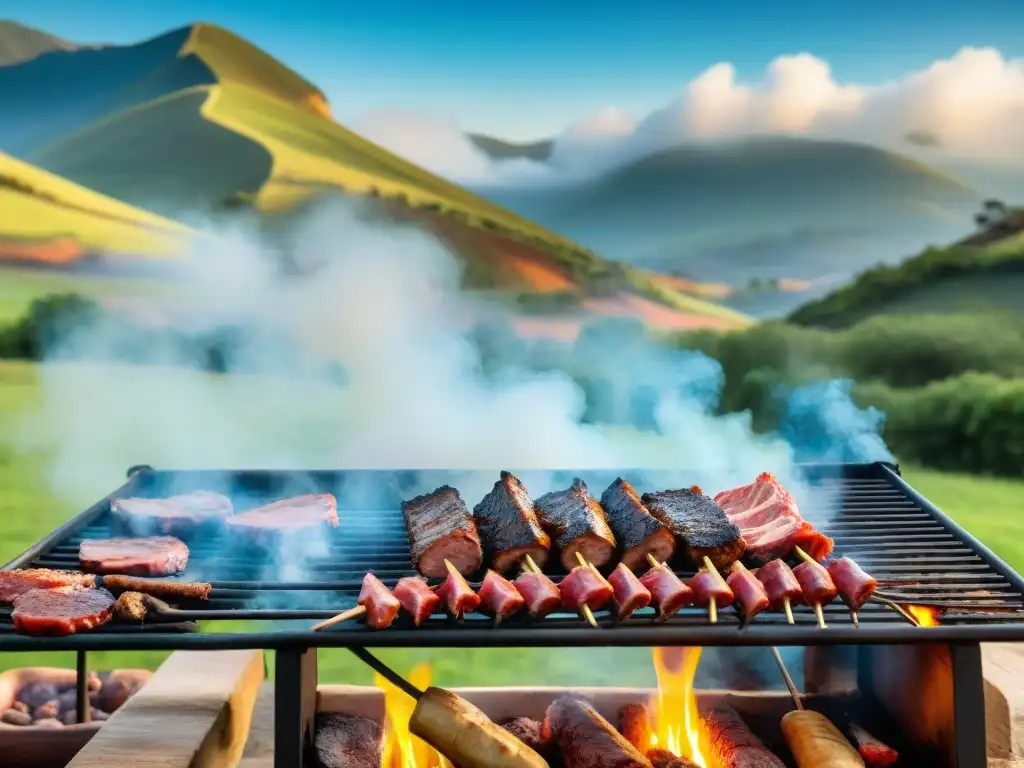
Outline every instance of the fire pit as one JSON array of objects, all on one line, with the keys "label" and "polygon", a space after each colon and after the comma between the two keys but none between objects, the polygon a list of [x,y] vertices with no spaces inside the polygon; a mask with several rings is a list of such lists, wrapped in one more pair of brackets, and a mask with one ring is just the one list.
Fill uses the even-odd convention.
[{"label": "fire pit", "polygon": [[[216,490],[229,496],[239,508],[299,494],[332,493],[338,498],[341,522],[312,547],[299,536],[286,545],[293,556],[268,557],[264,550],[236,547],[221,533],[190,538],[188,569],[177,578],[210,582],[209,599],[186,602],[140,624],[112,623],[68,637],[29,637],[15,632],[7,608],[0,612],[0,651],[59,649],[276,649],[276,749],[278,766],[299,766],[311,737],[316,705],[316,647],[640,646],[804,646],[805,693],[827,708],[841,699],[855,712],[866,712],[877,729],[906,739],[914,763],[982,767],[985,759],[980,641],[1024,641],[1024,579],[909,487],[892,465],[811,465],[803,468],[808,484],[833,502],[834,511],[820,528],[835,541],[836,552],[854,558],[879,581],[887,602],[868,602],[859,613],[859,627],[839,602],[825,607],[823,628],[811,607],[794,607],[792,625],[782,612],[765,611],[745,624],[732,608],[721,608],[717,623],[710,623],[706,609],[685,608],[664,622],[648,607],[619,622],[607,610],[595,612],[595,629],[573,613],[554,613],[537,622],[519,614],[499,623],[474,612],[458,622],[437,612],[417,627],[404,617],[386,630],[374,630],[355,620],[315,633],[311,623],[356,606],[362,579],[369,570],[389,586],[414,572],[399,502],[423,487],[423,473],[415,471],[156,471],[145,466],[131,471],[128,483],[20,556],[5,568],[78,569],[78,545],[86,538],[108,538],[121,534],[110,500],[131,496],[156,498],[202,490]],[[577,474],[598,489],[620,475],[641,488],[648,472],[622,470],[614,472],[558,472],[551,483],[562,488]],[[219,632],[218,619],[259,621],[258,629],[239,633]],[[430,471],[431,486],[464,483],[468,473]],[[743,701],[770,698],[786,708],[783,696],[734,691]],[[679,577],[690,578],[694,570],[672,564]],[[549,564],[548,571],[556,580],[563,566]],[[494,482],[498,471],[477,473]]]}]

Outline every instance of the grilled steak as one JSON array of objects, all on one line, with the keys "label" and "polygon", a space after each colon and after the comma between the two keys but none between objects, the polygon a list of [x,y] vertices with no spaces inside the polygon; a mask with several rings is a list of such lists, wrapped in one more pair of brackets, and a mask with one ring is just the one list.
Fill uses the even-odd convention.
[{"label": "grilled steak", "polygon": [[478,529],[493,569],[499,573],[504,573],[521,564],[528,554],[540,568],[547,562],[551,543],[549,535],[543,530],[535,510],[534,502],[521,482],[509,472],[501,471],[501,478],[493,488],[473,510]]},{"label": "grilled steak", "polygon": [[383,732],[378,723],[367,718],[330,713],[318,713],[316,719],[314,745],[314,765],[318,768],[380,768],[383,755]]},{"label": "grilled steak", "polygon": [[632,572],[646,566],[648,553],[661,562],[669,561],[674,553],[676,544],[674,535],[666,526],[649,512],[632,486],[623,479],[618,477],[602,494],[600,502],[605,511],[615,537],[623,550],[622,561]]},{"label": "grilled steak", "polygon": [[64,636],[91,629],[108,621],[112,613],[114,602],[113,596],[105,590],[64,586],[47,589],[32,589],[15,598],[12,619],[15,629],[26,634],[41,636]]},{"label": "grilled steak", "polygon": [[111,502],[111,512],[121,525],[133,534],[143,536],[162,534],[187,535],[202,527],[221,524],[232,514],[233,508],[229,497],[209,491],[198,491],[165,498],[133,498],[117,499]]},{"label": "grilled steak", "polygon": [[45,589],[65,586],[86,588],[95,586],[95,579],[92,575],[40,568],[0,571],[0,603],[11,603],[20,595],[30,590],[37,589]]},{"label": "grilled steak", "polygon": [[641,498],[651,514],[669,528],[683,547],[684,554],[696,566],[702,565],[704,556],[708,556],[717,568],[723,569],[735,562],[744,552],[745,543],[739,528],[728,519],[721,507],[695,487],[690,489],[669,490],[644,494]]},{"label": "grilled steak", "polygon": [[550,736],[561,749],[565,768],[651,768],[651,762],[624,737],[586,701],[577,696],[565,695],[556,699],[548,708],[544,725],[544,734]]},{"label": "grilled steak", "polygon": [[446,485],[430,493],[403,502],[402,509],[410,544],[412,565],[423,575],[429,578],[445,577],[448,573],[444,561],[448,559],[462,575],[469,575],[479,570],[483,560],[481,544],[476,524],[465,503],[456,489]]},{"label": "grilled steak", "polygon": [[575,478],[568,489],[545,494],[536,501],[536,510],[541,523],[550,535],[560,554],[562,564],[567,571],[578,565],[577,552],[583,555],[587,562],[599,567],[605,565],[611,558],[616,546],[616,540],[604,511],[598,501],[590,495],[586,485],[581,479]]},{"label": "grilled steak", "polygon": [[262,546],[272,546],[278,543],[283,536],[305,534],[325,526],[336,527],[339,523],[336,499],[332,494],[308,494],[281,500],[255,508],[229,518],[226,523],[228,530],[242,537],[245,541]]},{"label": "grilled steak", "polygon": [[139,592],[166,600],[178,600],[182,599],[203,600],[208,599],[211,589],[211,584],[202,582],[185,582],[169,580],[151,579],[118,575],[107,575],[102,578],[102,583],[105,588],[116,593],[128,591]]},{"label": "grilled steak", "polygon": [[181,540],[168,536],[146,538],[86,539],[80,545],[79,558],[82,570],[90,573],[105,574],[109,573],[142,576],[162,576],[180,573],[187,565],[189,549]]},{"label": "grilled steak", "polygon": [[784,768],[784,764],[750,731],[737,712],[727,704],[723,703],[701,712],[701,722],[707,746],[701,750],[712,764],[726,768]]}]

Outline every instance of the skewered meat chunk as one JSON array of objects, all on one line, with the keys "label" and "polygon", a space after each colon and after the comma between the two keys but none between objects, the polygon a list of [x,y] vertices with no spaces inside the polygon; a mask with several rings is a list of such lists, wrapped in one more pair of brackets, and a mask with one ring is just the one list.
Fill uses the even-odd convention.
[{"label": "skewered meat chunk", "polygon": [[803,562],[793,569],[793,573],[800,585],[803,598],[808,605],[826,605],[836,598],[838,591],[831,577],[825,567],[815,563]]},{"label": "skewered meat chunk", "polygon": [[565,768],[651,768],[650,761],[597,712],[590,703],[577,696],[566,695],[556,699],[548,708],[544,725],[545,732],[549,734],[561,749]]},{"label": "skewered meat chunk", "polygon": [[366,625],[374,629],[384,629],[390,626],[397,616],[400,606],[400,602],[380,580],[371,573],[367,573],[363,579],[360,593],[356,603],[366,608],[365,621]]},{"label": "skewered meat chunk", "polygon": [[564,578],[559,586],[563,602],[566,607],[574,611],[580,611],[585,605],[592,610],[600,610],[613,598],[614,592],[613,587],[593,566],[578,565]]},{"label": "skewered meat chunk", "polygon": [[670,560],[676,548],[675,536],[669,528],[649,512],[632,486],[622,478],[617,478],[602,494],[600,502],[605,511],[615,537],[623,550],[622,561],[633,572],[646,565],[648,555],[652,555],[660,562]]},{"label": "skewered meat chunk", "polygon": [[176,574],[186,570],[190,549],[180,539],[169,536],[141,538],[89,539],[80,542],[79,559],[82,570],[89,573],[106,574],[119,574],[139,576],[164,576]]},{"label": "skewered meat chunk", "polygon": [[498,618],[504,618],[517,612],[525,606],[525,600],[513,584],[493,570],[488,570],[483,582],[479,591],[479,597],[482,603]]},{"label": "skewered meat chunk", "polygon": [[521,565],[526,556],[530,556],[539,567],[543,568],[547,561],[551,544],[551,539],[540,523],[533,500],[521,482],[509,472],[503,470],[499,480],[473,511],[480,536],[494,570],[501,574]]},{"label": "skewered meat chunk", "polygon": [[755,575],[764,586],[772,609],[776,610],[783,606],[786,598],[793,604],[800,604],[803,600],[803,592],[792,570],[783,560],[773,560],[758,568]]},{"label": "skewered meat chunk", "polygon": [[727,584],[734,594],[736,600],[742,608],[745,617],[748,621],[769,606],[770,600],[763,585],[740,561],[733,564],[731,572],[727,579]]},{"label": "skewered meat chunk", "polygon": [[410,542],[411,558],[414,567],[424,576],[430,578],[444,577],[447,573],[446,560],[452,563],[461,575],[469,575],[478,571],[484,558],[476,523],[458,491],[450,486],[443,486],[430,493],[403,502],[402,510]]},{"label": "skewered meat chunk", "polygon": [[104,589],[87,589],[65,586],[48,589],[36,589],[23,593],[16,598],[11,616],[15,629],[26,634],[40,636],[68,636],[84,630],[90,630],[107,622],[113,613],[114,597]]},{"label": "skewered meat chunk", "polygon": [[314,764],[316,768],[380,768],[383,754],[383,731],[379,724],[371,719],[334,713],[318,713],[316,719],[314,746]]},{"label": "skewered meat chunk", "polygon": [[657,566],[652,568],[641,577],[640,581],[651,592],[653,600],[658,608],[659,616],[665,620],[693,601],[693,592],[665,563],[661,563]]},{"label": "skewered meat chunk", "polygon": [[600,567],[610,560],[616,546],[616,540],[604,511],[596,499],[590,495],[586,485],[581,479],[575,478],[568,489],[551,492],[537,499],[536,506],[538,517],[559,551],[562,564],[569,571],[577,561],[577,553],[581,553],[586,561]]},{"label": "skewered meat chunk", "polygon": [[830,562],[827,566],[827,570],[833,581],[843,602],[851,610],[860,610],[864,604],[874,593],[877,587],[877,581],[863,570],[853,559],[842,557]]},{"label": "skewered meat chunk", "polygon": [[391,592],[399,602],[402,608],[412,616],[414,626],[419,626],[432,615],[440,604],[441,599],[429,586],[424,580],[418,577],[402,577]]},{"label": "skewered meat chunk", "polygon": [[707,748],[702,750],[711,763],[722,768],[784,768],[784,764],[752,733],[735,710],[725,703],[721,703],[701,712],[701,722],[707,742]]},{"label": "skewered meat chunk", "polygon": [[736,599],[733,591],[719,573],[702,569],[691,579],[688,585],[694,594],[693,604],[706,608],[714,600],[716,606],[720,608],[730,605]]},{"label": "skewered meat chunk", "polygon": [[698,566],[706,555],[718,569],[727,567],[743,554],[745,543],[739,528],[728,519],[722,509],[711,499],[695,487],[690,489],[669,490],[653,493],[646,493],[641,497],[651,514],[666,525],[674,534],[688,559]]},{"label": "skewered meat chunk", "polygon": [[189,535],[206,526],[223,524],[233,511],[233,505],[229,498],[221,494],[208,491],[197,491],[165,498],[132,498],[116,499],[111,502],[111,513],[120,524],[136,536],[170,535]]},{"label": "skewered meat chunk", "polygon": [[562,605],[562,596],[559,587],[544,574],[526,571],[522,573],[514,580],[513,584],[518,592],[523,596],[528,611],[532,617],[539,619],[559,609]]},{"label": "skewered meat chunk", "polygon": [[652,594],[626,565],[620,562],[609,576],[608,581],[613,589],[617,619],[621,620],[626,618],[635,612],[649,605],[652,599]]},{"label": "skewered meat chunk", "polygon": [[458,571],[450,570],[446,580],[437,591],[438,596],[443,600],[449,613],[457,618],[461,618],[465,613],[475,611],[480,604],[482,598],[474,592],[472,588]]},{"label": "skewered meat chunk", "polygon": [[20,595],[30,590],[37,589],[44,589],[67,586],[72,587],[90,588],[95,586],[95,579],[92,575],[41,568],[0,571],[0,603],[11,603]]}]

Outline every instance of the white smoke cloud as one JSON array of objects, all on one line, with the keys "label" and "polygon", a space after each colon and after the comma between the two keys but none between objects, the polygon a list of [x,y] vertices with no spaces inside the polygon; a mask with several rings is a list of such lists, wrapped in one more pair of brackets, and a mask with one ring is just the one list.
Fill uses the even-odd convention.
[{"label": "white smoke cloud", "polygon": [[[612,106],[574,121],[555,140],[551,164],[562,178],[598,172],[614,165],[687,142],[728,140],[754,135],[776,134],[854,140],[938,160],[1024,165],[1024,59],[1007,59],[997,49],[964,47],[951,57],[882,84],[839,83],[827,62],[808,53],[781,56],[771,62],[759,82],[738,82],[734,67],[726,62],[714,64],[688,83],[665,105],[637,119]],[[395,120],[384,115],[366,129],[368,137],[448,177],[471,184],[515,184],[547,178],[532,164],[492,163],[467,141],[455,121],[433,122],[427,131],[424,123],[407,115]],[[923,149],[906,140],[908,133],[934,135],[938,145]]]}]

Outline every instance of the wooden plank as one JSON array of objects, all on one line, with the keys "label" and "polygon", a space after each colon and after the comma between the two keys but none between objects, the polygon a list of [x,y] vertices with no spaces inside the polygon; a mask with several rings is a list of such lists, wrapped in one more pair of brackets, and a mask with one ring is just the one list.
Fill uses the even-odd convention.
[{"label": "wooden plank", "polygon": [[176,652],[159,668],[147,685],[123,706],[69,764],[68,768],[110,768],[117,766],[136,768],[233,768],[238,764],[249,733],[254,705],[264,677],[263,655],[261,651]]},{"label": "wooden plank", "polygon": [[988,644],[981,647],[985,682],[986,734],[988,754],[994,760],[1024,760],[1024,644]]}]

